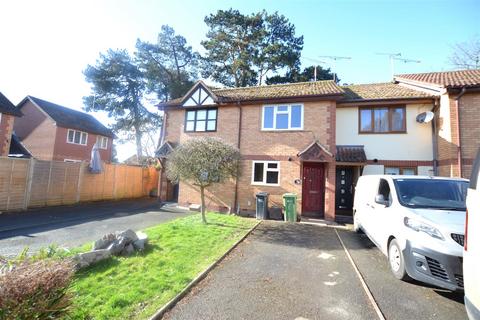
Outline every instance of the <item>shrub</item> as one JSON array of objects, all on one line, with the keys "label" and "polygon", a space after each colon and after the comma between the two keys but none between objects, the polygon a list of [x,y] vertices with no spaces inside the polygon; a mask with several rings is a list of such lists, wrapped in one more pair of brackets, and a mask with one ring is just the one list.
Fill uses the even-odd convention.
[{"label": "shrub", "polygon": [[65,259],[61,260],[55,259],[50,259],[35,261],[28,259],[14,266],[11,270],[0,276],[0,319],[53,319],[66,315],[71,302],[71,297],[67,294],[67,290],[71,283],[74,270],[74,264],[69,260]]}]

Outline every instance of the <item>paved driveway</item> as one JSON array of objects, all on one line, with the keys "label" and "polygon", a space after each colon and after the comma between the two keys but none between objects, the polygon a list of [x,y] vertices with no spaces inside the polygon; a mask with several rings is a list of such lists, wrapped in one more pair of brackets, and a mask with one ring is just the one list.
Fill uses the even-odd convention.
[{"label": "paved driveway", "polygon": [[5,213],[0,215],[0,255],[9,256],[16,255],[26,247],[34,251],[53,243],[63,247],[73,247],[98,239],[106,233],[130,228],[134,230],[138,230],[174,219],[189,214],[183,211],[161,207],[156,199],[137,199],[135,200],[108,202],[101,202],[72,206],[52,207],[13,213]]},{"label": "paved driveway", "polygon": [[[265,221],[197,286],[166,315],[165,319],[379,319],[376,314],[337,237],[333,228]],[[373,295],[386,319],[467,319],[460,296],[420,285],[399,282],[390,273],[386,260],[382,255],[364,235],[358,235],[352,232],[339,230],[340,235],[351,255],[364,277]]]}]

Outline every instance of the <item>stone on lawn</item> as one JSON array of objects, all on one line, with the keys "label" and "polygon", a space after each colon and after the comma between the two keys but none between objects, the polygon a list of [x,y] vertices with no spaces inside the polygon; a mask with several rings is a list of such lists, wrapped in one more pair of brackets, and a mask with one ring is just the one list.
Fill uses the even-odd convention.
[{"label": "stone on lawn", "polygon": [[120,254],[127,244],[128,243],[128,239],[123,237],[118,237],[107,249],[112,253],[110,254],[116,255]]},{"label": "stone on lawn", "polygon": [[97,250],[83,253],[77,254],[73,259],[75,262],[78,269],[89,266],[98,262],[106,259],[110,257],[111,255],[110,251],[106,249],[101,249]]},{"label": "stone on lawn", "polygon": [[148,241],[148,237],[145,233],[141,232],[137,232],[137,234],[138,240],[137,240],[133,242],[133,246],[138,250],[143,251]]},{"label": "stone on lawn", "polygon": [[116,237],[115,234],[111,233],[104,235],[102,238],[94,242],[92,251],[93,250],[104,249],[108,247],[111,243],[115,241]]},{"label": "stone on lawn", "polygon": [[127,230],[121,232],[117,232],[116,235],[117,239],[122,237],[127,239],[128,244],[129,243],[138,240],[137,234],[132,230],[131,229],[127,229]]},{"label": "stone on lawn", "polygon": [[125,247],[122,252],[123,255],[130,255],[135,252],[134,246],[131,243],[126,246]]}]

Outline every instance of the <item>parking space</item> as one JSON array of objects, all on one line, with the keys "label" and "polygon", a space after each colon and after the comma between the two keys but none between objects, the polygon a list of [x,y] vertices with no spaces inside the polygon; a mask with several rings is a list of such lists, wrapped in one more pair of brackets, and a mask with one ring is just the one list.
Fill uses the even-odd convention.
[{"label": "parking space", "polygon": [[400,281],[395,279],[390,271],[387,259],[368,238],[364,233],[359,234],[351,231],[337,230],[354,261],[360,271],[386,319],[443,319],[447,320],[456,319],[467,319],[462,293],[455,293],[445,290],[433,287],[414,281],[410,283]]},{"label": "parking space", "polygon": [[[333,228],[301,224],[286,224],[281,222],[265,221],[235,250],[164,317],[168,319],[379,319],[341,245]],[[386,319],[466,319],[462,295],[426,286],[419,283],[405,283],[395,279],[388,268],[387,260],[366,236],[345,230],[336,230],[340,236],[364,278],[377,303]]]}]

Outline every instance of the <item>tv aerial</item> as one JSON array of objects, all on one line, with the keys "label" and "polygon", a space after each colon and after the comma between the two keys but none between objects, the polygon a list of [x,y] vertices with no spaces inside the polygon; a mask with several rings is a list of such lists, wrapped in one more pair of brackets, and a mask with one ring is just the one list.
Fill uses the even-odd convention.
[{"label": "tv aerial", "polygon": [[336,66],[336,62],[339,60],[349,60],[353,59],[351,57],[341,56],[332,56],[327,55],[323,56],[319,56],[319,58],[323,58],[327,59],[332,60],[333,68],[334,81],[336,82],[337,80]]}]

